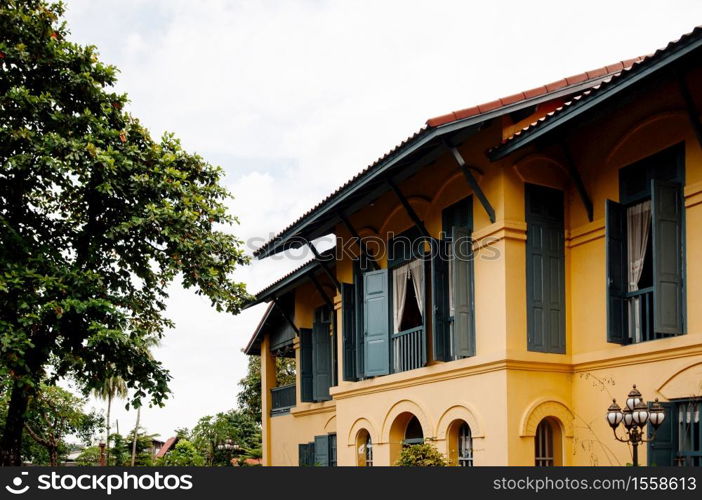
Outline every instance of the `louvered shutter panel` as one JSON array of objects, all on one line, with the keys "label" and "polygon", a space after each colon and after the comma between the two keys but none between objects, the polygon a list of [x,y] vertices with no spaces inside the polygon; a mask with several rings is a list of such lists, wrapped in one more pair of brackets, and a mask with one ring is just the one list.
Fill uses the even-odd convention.
[{"label": "louvered shutter panel", "polygon": [[390,365],[389,358],[389,314],[388,271],[382,268],[382,270],[365,273],[364,278],[364,365],[366,376],[375,376],[388,374]]},{"label": "louvered shutter panel", "polygon": [[[676,453],[678,417],[675,404],[666,402],[661,404],[665,411],[665,418],[663,422],[656,432],[654,441],[648,443],[647,456],[647,462],[649,466],[671,466],[675,465],[674,460]],[[649,423],[648,428],[648,434],[653,434],[653,428]]]},{"label": "louvered shutter panel", "polygon": [[433,359],[441,361],[446,361],[450,360],[450,323],[449,300],[449,280],[448,269],[449,247],[450,243],[446,240],[434,240],[433,244],[438,248],[431,262],[432,288],[432,313]]},{"label": "louvered shutter panel", "polygon": [[342,332],[343,354],[343,379],[346,381],[353,381],[357,380],[356,359],[356,342],[355,319],[356,312],[355,301],[356,290],[354,284],[342,283]]},{"label": "louvered shutter panel", "polygon": [[303,327],[300,331],[300,365],[301,393],[301,400],[304,402],[310,402],[314,401],[313,394],[313,358],[312,331]]},{"label": "louvered shutter panel", "polygon": [[454,226],[452,233],[452,254],[453,264],[452,268],[453,280],[453,295],[454,317],[452,334],[453,338],[454,353],[455,357],[467,357],[475,355],[475,340],[471,284],[472,262],[473,255],[472,248],[472,243],[469,230],[464,227]]},{"label": "louvered shutter panel", "polygon": [[332,381],[332,365],[331,338],[329,332],[330,323],[317,321],[313,325],[312,340],[313,350],[313,397],[314,401],[322,401],[330,399],[329,389]]},{"label": "louvered shutter panel", "polygon": [[651,189],[652,195],[652,225],[654,296],[654,329],[656,333],[672,335],[684,334],[683,274],[683,215],[682,190],[679,184],[653,180]]},{"label": "louvered shutter panel", "polygon": [[606,260],[607,272],[606,276],[607,288],[607,342],[624,344],[627,340],[626,293],[627,259],[626,234],[626,210],[621,204],[607,199],[606,206]]},{"label": "louvered shutter panel", "polygon": [[314,464],[317,466],[329,466],[329,452],[330,448],[329,443],[329,435],[322,435],[320,436],[315,436],[314,441]]}]

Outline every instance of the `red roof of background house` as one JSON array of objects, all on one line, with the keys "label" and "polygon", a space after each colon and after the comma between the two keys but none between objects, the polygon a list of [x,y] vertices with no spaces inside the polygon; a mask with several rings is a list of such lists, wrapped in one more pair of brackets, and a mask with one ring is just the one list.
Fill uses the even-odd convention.
[{"label": "red roof of background house", "polygon": [[156,455],[156,458],[161,458],[176,445],[179,439],[178,437],[170,437],[160,449]]}]

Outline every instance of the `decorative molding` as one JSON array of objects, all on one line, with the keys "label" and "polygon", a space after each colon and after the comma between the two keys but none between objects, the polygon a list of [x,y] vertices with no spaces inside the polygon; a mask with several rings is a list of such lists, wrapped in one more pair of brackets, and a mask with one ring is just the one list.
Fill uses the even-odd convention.
[{"label": "decorative molding", "polygon": [[336,402],[332,400],[319,403],[298,403],[296,407],[290,410],[290,414],[296,417],[301,417],[328,413],[332,413],[336,411]]},{"label": "decorative molding", "polygon": [[464,402],[461,404],[455,405],[447,409],[441,416],[434,432],[435,439],[439,441],[447,439],[450,425],[457,420],[465,421],[469,425],[472,438],[484,438],[483,428],[477,412],[470,404]]},{"label": "decorative molding", "polygon": [[526,235],[527,225],[525,221],[511,220],[502,219],[481,229],[472,232],[473,246],[474,250],[478,250],[485,244],[481,242],[487,238],[492,238],[491,243],[504,239],[508,239],[520,241],[526,241]]},{"label": "decorative molding", "polygon": [[[682,398],[702,397],[702,361],[697,361],[678,371],[670,377],[656,391],[668,400]],[[697,386],[689,390],[690,386],[695,384],[696,382]]]},{"label": "decorative molding", "polygon": [[[611,165],[614,158],[633,137],[638,134],[644,129],[654,124],[661,126],[655,122],[667,120],[682,120],[682,125],[685,129],[689,123],[687,111],[679,109],[675,109],[662,112],[657,112],[647,117],[640,121],[633,127],[629,128],[621,135],[605,158],[605,165]],[[644,148],[637,148],[641,150],[641,155],[639,159],[647,157],[656,152],[647,150]],[[638,159],[628,159],[627,162],[632,162]]]},{"label": "decorative molding", "polygon": [[[421,219],[424,219],[428,210],[431,205],[431,201],[426,196],[416,195],[405,196],[410,205]],[[407,214],[403,205],[399,201],[397,203],[385,219],[377,234],[382,237],[387,234],[388,227],[392,225],[393,220],[400,212],[410,219],[410,223],[406,229],[415,225]]]},{"label": "decorative molding", "polygon": [[[658,339],[654,341],[615,347],[614,349],[619,355],[612,355],[611,349],[608,354],[589,353],[585,355],[575,356],[573,360],[573,373],[627,366],[641,365],[654,362],[702,355],[702,339],[699,334],[689,334],[665,339]],[[595,358],[590,360],[585,359],[588,357]],[[577,358],[585,358],[582,362]]]},{"label": "decorative molding", "polygon": [[563,373],[572,373],[572,369],[569,363],[560,363],[507,359],[495,360],[479,363],[473,357],[446,363],[441,363],[411,371],[361,381],[348,384],[343,387],[332,388],[331,392],[335,400],[340,400],[365,395],[379,393],[472,376],[499,371],[512,370]]},{"label": "decorative molding", "polygon": [[570,230],[566,230],[566,248],[572,248],[600,239],[605,237],[605,222],[604,217]]},{"label": "decorative molding", "polygon": [[359,417],[361,418],[357,418],[351,426],[347,438],[347,446],[356,446],[356,440],[358,433],[362,430],[366,430],[369,434],[371,438],[372,443],[377,443],[380,441],[380,437],[377,433],[375,426],[367,419],[363,417]]},{"label": "decorative molding", "polygon": [[522,417],[520,425],[520,437],[535,437],[537,426],[544,418],[549,417],[558,420],[562,428],[564,437],[568,438],[572,438],[574,434],[573,427],[574,415],[564,402],[556,400],[544,398],[536,401],[525,411]]},{"label": "decorative molding", "polygon": [[698,182],[693,184],[689,184],[684,187],[684,191],[685,205],[686,209],[690,208],[697,205],[702,204],[702,182]]},{"label": "decorative molding", "polygon": [[407,399],[403,399],[393,404],[385,413],[381,434],[381,439],[378,444],[385,444],[390,442],[390,435],[393,425],[398,417],[404,413],[409,413],[418,418],[421,425],[425,440],[433,440],[433,436],[427,435],[435,429],[430,419],[424,412],[421,405],[414,401]]}]

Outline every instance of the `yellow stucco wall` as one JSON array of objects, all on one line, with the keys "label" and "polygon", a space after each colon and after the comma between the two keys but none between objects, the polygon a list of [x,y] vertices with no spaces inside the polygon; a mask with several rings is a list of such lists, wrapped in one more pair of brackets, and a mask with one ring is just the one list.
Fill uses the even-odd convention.
[{"label": "yellow stucco wall", "polygon": [[[419,418],[426,438],[448,455],[447,430],[457,418],[468,422],[474,435],[475,465],[534,465],[534,431],[541,418],[549,417],[559,424],[562,465],[623,465],[631,460],[628,448],[614,440],[603,416],[613,396],[621,401],[635,382],[646,398],[666,400],[702,394],[702,260],[696,257],[702,254],[702,150],[694,134],[675,81],[655,83],[641,99],[630,99],[601,117],[567,133],[566,142],[594,205],[594,220],[589,222],[583,205],[567,173],[560,145],[528,148],[492,165],[483,153],[503,137],[502,123],[494,123],[459,149],[468,162],[484,170],[478,182],[495,209],[497,221],[492,224],[474,196],[476,356],[446,363],[435,362],[416,370],[355,382],[342,382],[331,390],[333,402],[299,404],[290,415],[267,418],[270,441],[269,465],[297,465],[297,444],[311,441],[314,435],[337,432],[338,465],[356,465],[356,434],[364,428],[372,435],[375,465],[391,465],[397,451],[392,422],[410,412]],[[686,267],[687,335],[624,346],[606,343],[605,199],[618,200],[618,169],[681,141],[685,142]],[[566,251],[566,354],[527,352],[524,182],[553,186],[565,191]],[[441,227],[441,209],[472,193],[448,154],[399,186],[432,234],[437,237]],[[412,223],[392,192],[350,217],[362,236],[374,235],[386,240],[388,233],[405,231]],[[295,322],[304,327],[311,326],[312,312],[322,300],[306,285],[296,293]],[[337,262],[336,275],[341,282],[352,282],[351,261]],[[690,89],[702,89],[702,77],[696,69],[689,80]],[[338,227],[337,235],[348,236],[344,227]],[[339,377],[341,381],[341,350],[339,346]],[[334,297],[338,313],[340,295]],[[641,450],[641,461],[645,463],[645,448]]]}]

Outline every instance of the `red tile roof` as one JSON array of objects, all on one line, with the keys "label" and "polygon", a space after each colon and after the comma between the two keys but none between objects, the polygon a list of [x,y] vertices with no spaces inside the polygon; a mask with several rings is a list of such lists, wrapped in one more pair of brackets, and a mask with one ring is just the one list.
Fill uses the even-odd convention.
[{"label": "red tile roof", "polygon": [[494,147],[489,150],[489,154],[498,153],[502,147],[514,141],[516,138],[528,135],[543,124],[552,120],[574,106],[585,101],[624,78],[632,72],[658,59],[662,56],[669,53],[675,47],[697,35],[702,34],[702,27],[696,27],[693,31],[682,36],[677,40],[671,42],[664,48],[657,50],[652,54],[634,59],[632,65],[625,65],[618,69],[617,66],[608,66],[604,69],[613,69],[618,70],[601,80],[598,84],[580,93],[554,110],[534,121],[502,140],[500,145]]},{"label": "red tile roof", "polygon": [[599,83],[602,79],[632,66],[644,58],[638,57],[633,59],[624,60],[617,63],[561,79],[551,83],[492,101],[429,119],[426,123],[431,127],[435,127],[447,124],[457,120],[463,119],[481,114],[528,99],[546,95],[573,85],[592,80],[593,86]]},{"label": "red tile roof", "polygon": [[427,133],[438,127],[460,120],[473,117],[530,99],[544,97],[557,91],[562,91],[568,87],[577,85],[580,87],[590,82],[593,87],[599,84],[605,79],[631,66],[643,58],[638,57],[568,77],[542,86],[475,106],[459,110],[443,115],[428,119],[424,127],[403,141],[353,177],[284,229],[254,252],[254,256],[258,257],[265,251],[277,240],[294,229],[300,223],[317,212],[347,190],[359,180],[379,166],[401,152],[405,147],[419,140]]}]

